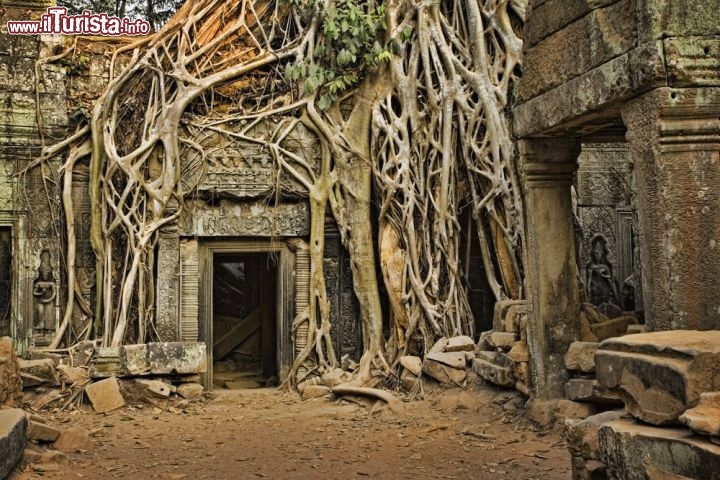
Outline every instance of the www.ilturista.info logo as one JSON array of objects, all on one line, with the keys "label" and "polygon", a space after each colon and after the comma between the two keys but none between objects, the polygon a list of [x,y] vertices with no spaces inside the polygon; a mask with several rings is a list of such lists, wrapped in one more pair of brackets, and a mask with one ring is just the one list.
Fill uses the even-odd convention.
[{"label": "www.ilturista.info logo", "polygon": [[51,7],[47,9],[47,13],[42,15],[39,21],[7,21],[8,34],[21,35],[54,34],[115,36],[126,35],[144,35],[149,33],[151,28],[149,22],[141,19],[131,20],[127,18],[120,18],[103,13],[95,14],[87,10],[78,15],[68,15],[66,7]]}]

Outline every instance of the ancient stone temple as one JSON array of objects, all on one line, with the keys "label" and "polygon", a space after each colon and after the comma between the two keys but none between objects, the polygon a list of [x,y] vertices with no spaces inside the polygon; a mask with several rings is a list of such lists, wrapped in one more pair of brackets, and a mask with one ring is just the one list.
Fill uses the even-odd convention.
[{"label": "ancient stone temple", "polygon": [[[207,171],[200,172],[193,154],[184,155],[181,162],[183,183],[193,197],[186,198],[182,216],[163,228],[156,249],[156,288],[154,305],[157,337],[163,341],[205,342],[217,361],[228,356],[275,381],[284,379],[294,357],[290,333],[293,317],[307,305],[310,264],[307,242],[311,222],[306,190],[299,183],[285,180],[278,186],[278,168],[268,152],[254,144],[230,139],[231,133],[212,132],[196,136],[195,140],[213,150]],[[12,335],[20,353],[48,346],[62,319],[66,297],[62,226],[59,187],[49,183],[41,168],[21,173],[39,154],[40,148],[68,136],[77,115],[83,115],[107,85],[111,48],[130,42],[130,38],[79,39],[82,53],[64,64],[44,64],[42,60],[56,54],[71,39],[58,36],[26,36],[2,34],[0,83],[2,135],[0,145],[0,335]],[[333,223],[327,222],[324,266],[338,357],[359,358],[363,347],[348,257]],[[78,304],[90,305],[94,295],[95,261],[90,241],[90,213],[87,165],[79,165],[73,176],[73,200],[77,234],[76,272],[81,289],[75,291]],[[44,2],[3,2],[2,20],[37,17],[49,5]],[[311,136],[298,136],[287,141],[316,168],[318,148]],[[76,310],[72,323],[75,339],[81,339],[89,308]],[[34,73],[37,66],[40,76],[37,98]],[[38,126],[36,109],[42,110],[42,124]],[[59,157],[52,167],[57,168],[63,163]],[[302,348],[302,338],[297,338],[296,348]],[[207,381],[213,378],[211,361]]]}]

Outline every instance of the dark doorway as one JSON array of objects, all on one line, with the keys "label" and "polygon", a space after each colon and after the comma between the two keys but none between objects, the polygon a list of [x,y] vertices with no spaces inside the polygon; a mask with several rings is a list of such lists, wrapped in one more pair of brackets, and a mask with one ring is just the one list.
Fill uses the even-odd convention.
[{"label": "dark doorway", "polygon": [[277,359],[276,276],[277,270],[275,256],[270,253],[214,253],[213,258],[213,308],[212,333],[213,343],[213,386],[217,388],[241,389],[276,385],[278,380]]}]

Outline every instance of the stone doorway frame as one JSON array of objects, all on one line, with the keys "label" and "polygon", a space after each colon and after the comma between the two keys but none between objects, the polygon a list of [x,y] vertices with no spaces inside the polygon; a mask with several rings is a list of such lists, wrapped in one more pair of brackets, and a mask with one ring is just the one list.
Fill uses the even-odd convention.
[{"label": "stone doorway frame", "polygon": [[208,355],[208,368],[204,376],[204,383],[207,389],[212,389],[213,368],[212,347],[213,343],[212,318],[213,259],[215,254],[277,253],[278,257],[276,275],[276,355],[278,379],[280,383],[284,381],[292,365],[293,358],[292,333],[292,325],[295,309],[295,255],[286,242],[268,239],[225,239],[223,240],[201,240],[198,245],[199,261],[199,294],[198,329],[199,341],[206,342]]}]

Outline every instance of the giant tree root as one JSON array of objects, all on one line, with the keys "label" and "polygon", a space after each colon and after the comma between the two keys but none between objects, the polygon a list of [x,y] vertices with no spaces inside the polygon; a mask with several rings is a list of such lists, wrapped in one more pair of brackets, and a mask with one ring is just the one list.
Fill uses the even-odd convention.
[{"label": "giant tree root", "polygon": [[393,413],[398,414],[402,414],[405,412],[401,401],[397,397],[386,391],[374,388],[356,387],[344,384],[336,386],[331,389],[333,393],[338,396],[348,395],[352,395],[369,397],[381,400],[385,402]]}]

